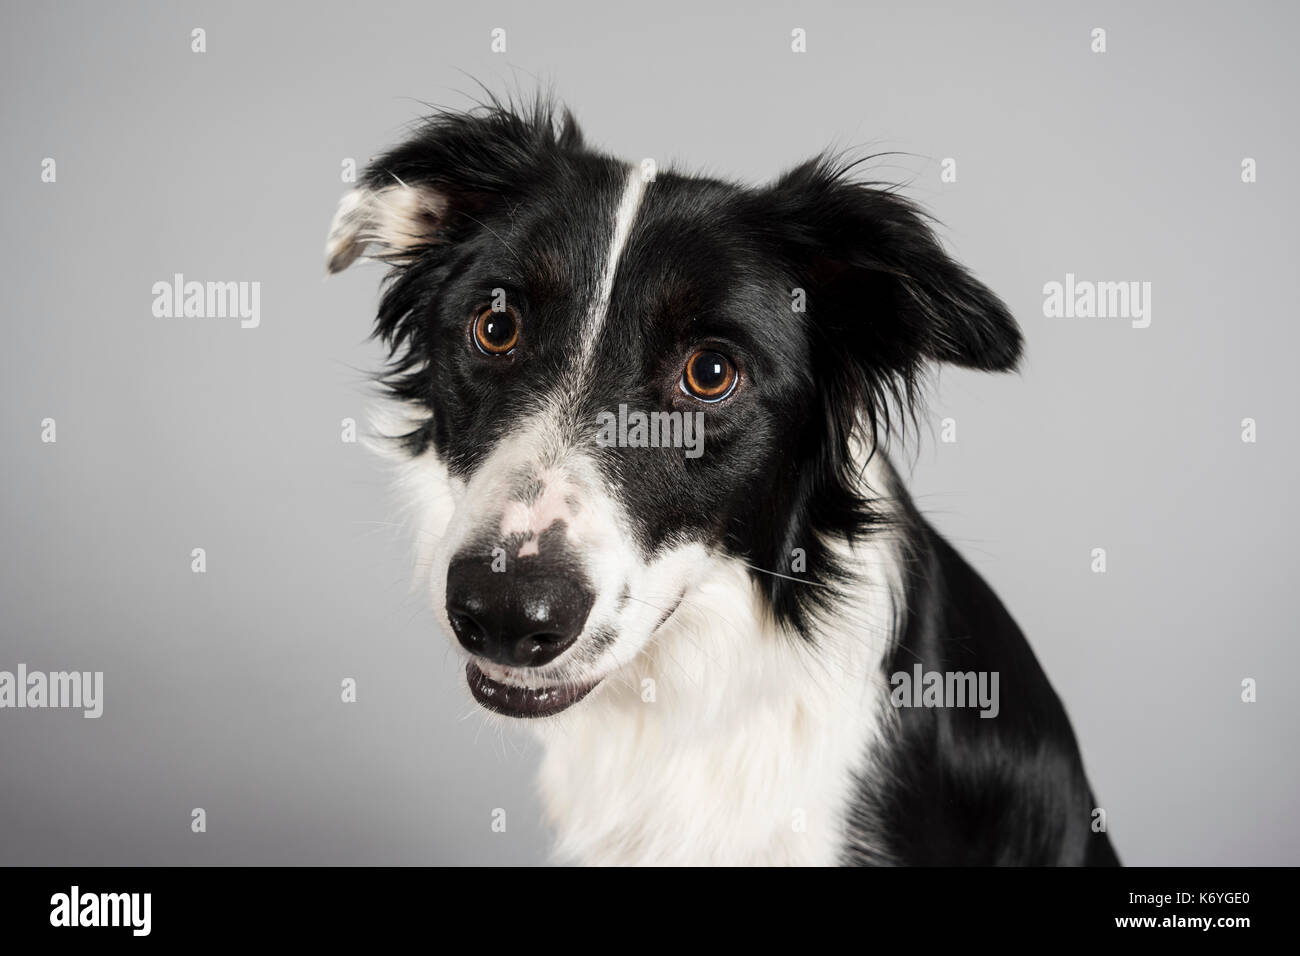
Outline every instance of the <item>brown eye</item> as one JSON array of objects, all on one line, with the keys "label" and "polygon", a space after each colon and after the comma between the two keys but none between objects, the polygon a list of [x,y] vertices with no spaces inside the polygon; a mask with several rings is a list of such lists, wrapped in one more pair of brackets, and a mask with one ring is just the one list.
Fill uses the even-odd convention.
[{"label": "brown eye", "polygon": [[682,391],[704,402],[717,402],[728,396],[734,389],[738,376],[735,364],[726,356],[719,352],[708,349],[702,349],[692,354],[686,364],[680,384]]},{"label": "brown eye", "polygon": [[472,331],[475,343],[483,353],[495,356],[504,355],[515,349],[519,336],[519,325],[514,313],[508,309],[497,311],[487,309],[480,313],[475,320]]}]

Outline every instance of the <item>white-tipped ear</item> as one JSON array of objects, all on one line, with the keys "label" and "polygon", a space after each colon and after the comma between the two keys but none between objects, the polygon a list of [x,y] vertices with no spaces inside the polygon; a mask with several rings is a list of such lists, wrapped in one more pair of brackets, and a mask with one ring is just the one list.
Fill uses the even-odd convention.
[{"label": "white-tipped ear", "polygon": [[446,218],[448,204],[444,195],[430,188],[398,184],[377,189],[356,188],[341,199],[330,228],[326,246],[326,262],[328,273],[338,273],[362,256],[400,263],[416,248],[438,241],[439,231]]}]

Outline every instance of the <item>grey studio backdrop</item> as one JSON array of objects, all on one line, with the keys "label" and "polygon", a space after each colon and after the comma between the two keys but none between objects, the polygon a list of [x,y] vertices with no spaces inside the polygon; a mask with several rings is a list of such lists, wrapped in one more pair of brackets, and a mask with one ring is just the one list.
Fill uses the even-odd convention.
[{"label": "grey studio backdrop", "polygon": [[[1028,336],[1023,374],[1001,377],[946,370],[934,386],[918,439],[898,458],[923,509],[991,582],[1022,625],[1070,712],[1115,845],[1128,864],[1300,864],[1297,818],[1296,403],[1296,10],[1288,4],[704,4],[193,4],[6,3],[2,19],[5,347],[1,350],[0,669],[104,671],[104,716],[61,710],[0,710],[0,862],[12,864],[543,863],[549,838],[530,782],[539,754],[526,732],[501,733],[476,711],[423,595],[412,592],[408,536],[397,527],[385,469],[361,444],[341,441],[341,420],[363,418],[379,347],[365,340],[383,270],[373,263],[323,281],[322,246],[348,157],[362,163],[396,138],[427,101],[463,107],[475,76],[496,91],[548,84],[574,109],[592,141],[617,154],[760,182],[827,145],[906,153],[874,164],[937,214],[948,246],[1008,301]],[[1151,321],[1045,317],[1043,286],[1070,273],[1082,280],[1151,282]],[[260,322],[153,316],[153,283],[186,280],[260,282]],[[807,53],[791,52],[793,29],[807,30]],[[357,703],[341,702],[343,679],[356,679]],[[191,832],[192,809],[206,810],[207,832]],[[506,30],[506,53],[490,51],[493,28]],[[1107,30],[1107,52],[1092,52],[1094,27]],[[1257,442],[1242,441],[1242,419],[1256,420]],[[191,51],[193,29],[206,30],[206,53]],[[1242,182],[1243,159],[1256,160],[1257,182]],[[191,551],[202,547],[208,570],[193,574]],[[57,442],[41,441],[44,419],[55,419]],[[1242,702],[1245,679],[1257,681],[1257,702]],[[1094,548],[1106,549],[1106,573],[1094,573]]]}]

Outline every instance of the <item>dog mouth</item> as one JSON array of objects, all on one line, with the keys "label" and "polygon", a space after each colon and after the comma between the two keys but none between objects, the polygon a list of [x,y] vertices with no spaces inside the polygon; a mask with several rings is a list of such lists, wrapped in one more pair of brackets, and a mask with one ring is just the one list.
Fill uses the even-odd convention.
[{"label": "dog mouth", "polygon": [[581,700],[598,684],[599,680],[584,684],[559,684],[542,687],[524,687],[503,683],[490,678],[472,661],[466,664],[467,681],[472,694],[477,702],[490,711],[514,718],[538,718],[558,714]]}]

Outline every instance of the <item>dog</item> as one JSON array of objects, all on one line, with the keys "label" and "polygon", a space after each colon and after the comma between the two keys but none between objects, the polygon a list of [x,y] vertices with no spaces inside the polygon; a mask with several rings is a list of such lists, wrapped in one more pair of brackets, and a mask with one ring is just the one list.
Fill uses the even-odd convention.
[{"label": "dog", "polygon": [[590,147],[570,113],[543,100],[522,104],[492,98],[468,110],[438,112],[371,164],[338,206],[326,243],[327,270],[335,274],[363,256],[390,265],[374,326],[390,357],[380,380],[398,416],[379,429],[398,459],[440,628],[463,655],[468,692],[480,706],[511,721],[527,719],[545,741],[539,784],[560,861],[593,864],[848,865],[1117,865],[1066,713],[1013,619],[984,582],[912,505],[883,449],[899,417],[914,419],[923,374],[933,362],[989,371],[1013,371],[1022,352],[1022,335],[1002,301],[945,252],[922,211],[886,184],[859,181],[853,164],[822,154],[759,188],[621,161]]}]

